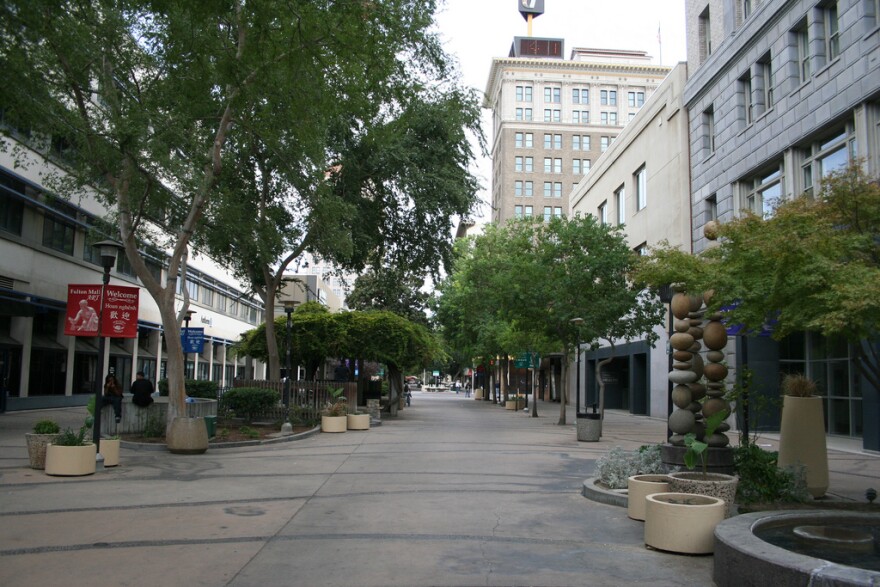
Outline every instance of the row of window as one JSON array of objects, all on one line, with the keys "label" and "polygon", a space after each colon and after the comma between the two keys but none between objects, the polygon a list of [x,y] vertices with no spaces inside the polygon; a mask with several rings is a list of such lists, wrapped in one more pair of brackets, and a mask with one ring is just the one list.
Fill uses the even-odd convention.
[{"label": "row of window", "polygon": [[[515,159],[515,171],[529,173],[534,172],[534,158],[526,156],[517,156]],[[544,158],[544,173],[563,173],[562,158]],[[572,159],[572,173],[577,174],[585,174],[590,170],[590,159]]]},{"label": "row of window", "polygon": [[[576,124],[588,124],[591,122],[590,117],[590,112],[587,110],[572,110],[571,115],[570,122]],[[559,109],[544,109],[543,114],[543,122],[554,122],[559,123],[563,122],[562,117],[562,111]],[[518,108],[515,109],[515,120],[520,121],[534,121],[534,113],[532,108]],[[604,111],[600,113],[600,123],[604,125],[619,125],[618,112],[606,112]],[[635,112],[628,113],[628,121],[635,119]]]},{"label": "row of window", "polygon": [[[562,104],[562,88],[558,86],[547,86],[543,87],[544,104]],[[517,85],[515,90],[516,102],[532,103],[534,95],[533,86],[525,85]],[[571,88],[571,104],[590,104],[590,88],[576,88]],[[607,106],[618,106],[618,90],[599,90],[600,105]],[[643,107],[645,100],[645,91],[631,91],[626,94],[628,107],[637,108]]]},{"label": "row of window", "polygon": [[[43,204],[41,245],[72,257],[77,251],[77,234],[81,235],[81,254],[84,261],[101,266],[100,256],[93,243],[104,239],[116,231],[101,220],[85,213],[68,203],[52,195],[41,191],[9,174],[0,172],[0,230],[21,237],[25,223],[25,199]],[[245,303],[242,299],[244,294],[189,268],[187,284],[191,299],[234,317],[256,324],[259,312],[256,306]],[[161,280],[164,256],[157,250],[145,246],[146,265],[156,280]],[[136,277],[134,269],[126,255],[117,255],[116,272],[131,277]],[[182,293],[178,280],[178,293]]]},{"label": "row of window", "polygon": [[[633,173],[633,180],[632,184],[635,191],[636,209],[639,211],[647,207],[647,180],[646,167],[644,164]],[[613,198],[614,205],[616,212],[616,224],[623,225],[626,221],[626,186],[624,184],[614,191]],[[599,205],[597,212],[597,216],[601,224],[609,224],[610,220],[609,216],[610,212],[607,199]]]},{"label": "row of window", "polygon": [[[560,134],[553,134],[545,133],[543,136],[543,143],[544,149],[550,150],[555,149],[560,151],[563,147],[563,136]],[[534,133],[515,132],[515,148],[534,148]],[[590,150],[591,146],[591,140],[590,135],[573,135],[571,138],[571,146],[572,150]]]},{"label": "row of window", "polygon": [[[549,222],[552,217],[563,217],[564,215],[562,207],[543,206],[543,218],[545,222]],[[534,216],[534,207],[530,205],[516,205],[514,208],[514,214],[515,218],[532,217]]]}]

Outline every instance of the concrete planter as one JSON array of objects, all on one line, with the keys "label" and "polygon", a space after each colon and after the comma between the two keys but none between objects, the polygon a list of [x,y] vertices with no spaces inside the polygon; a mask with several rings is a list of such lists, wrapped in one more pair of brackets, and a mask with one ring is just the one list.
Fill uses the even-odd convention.
[{"label": "concrete planter", "polygon": [[597,442],[600,440],[602,424],[600,414],[596,413],[584,413],[576,415],[576,433],[578,441]]},{"label": "concrete planter", "polygon": [[733,514],[736,491],[738,483],[738,477],[719,473],[705,473],[694,471],[669,473],[669,491],[675,493],[695,494],[719,498],[726,503],[725,517],[729,517]]},{"label": "concrete planter", "polygon": [[103,466],[108,467],[118,466],[120,461],[120,451],[121,441],[118,439],[101,439],[100,444],[100,453],[104,458]]},{"label": "concrete planter", "polygon": [[46,474],[56,476],[82,476],[94,474],[96,470],[96,447],[92,442],[82,446],[60,446],[52,444],[47,445],[45,469]]},{"label": "concrete planter", "polygon": [[208,440],[207,429],[203,418],[184,418],[178,417],[173,420],[166,437],[166,443],[169,451],[175,454],[202,454],[208,450]]},{"label": "concrete planter", "polygon": [[505,403],[505,409],[508,410],[516,410],[517,408],[517,402],[514,398],[514,400],[507,400]]},{"label": "concrete planter", "polygon": [[823,410],[823,397],[806,397],[784,396],[780,433],[778,464],[780,468],[800,464],[806,468],[806,477],[807,489],[814,498],[823,497],[829,485],[828,463]]},{"label": "concrete planter", "polygon": [[711,554],[714,550],[714,529],[725,518],[725,504],[723,500],[712,496],[678,493],[658,493],[647,495],[645,499],[645,525],[644,539],[646,546],[666,551],[689,554]]},{"label": "concrete planter", "polygon": [[25,433],[30,465],[31,468],[40,470],[45,469],[46,453],[47,445],[55,441],[59,434],[43,434]]},{"label": "concrete planter", "polygon": [[627,504],[628,516],[632,519],[643,521],[645,520],[646,497],[651,494],[658,493],[665,493],[669,492],[669,477],[665,475],[633,475],[628,478]]},{"label": "concrete planter", "polygon": [[321,431],[329,433],[339,433],[346,432],[347,428],[347,416],[322,416],[321,423]]},{"label": "concrete planter", "polygon": [[347,430],[369,430],[370,426],[370,414],[347,414]]}]

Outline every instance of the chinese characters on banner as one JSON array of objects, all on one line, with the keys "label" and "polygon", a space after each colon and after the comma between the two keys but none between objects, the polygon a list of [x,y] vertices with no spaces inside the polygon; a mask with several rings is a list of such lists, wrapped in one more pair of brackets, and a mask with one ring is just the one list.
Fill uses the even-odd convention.
[{"label": "chinese characters on banner", "polygon": [[[108,285],[105,289],[105,295],[101,320],[101,336],[117,338],[136,338],[137,328],[139,301],[139,288],[133,287]],[[98,336],[99,312],[101,308],[101,285],[68,285],[67,311],[64,334],[70,336]]]}]

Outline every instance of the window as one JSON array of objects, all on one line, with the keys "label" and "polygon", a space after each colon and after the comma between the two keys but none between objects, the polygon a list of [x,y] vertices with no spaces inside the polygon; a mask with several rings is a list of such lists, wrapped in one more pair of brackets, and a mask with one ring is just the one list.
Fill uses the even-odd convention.
[{"label": "window", "polygon": [[516,108],[515,115],[517,121],[533,121],[533,108]]},{"label": "window", "polygon": [[519,180],[515,180],[515,185],[514,196],[517,197],[522,197],[523,195],[523,181]]},{"label": "window", "polygon": [[524,171],[529,173],[533,172],[533,166],[534,168],[533,161],[533,157],[525,157]]},{"label": "window", "polygon": [[544,87],[544,99],[545,103],[561,103],[561,87]]},{"label": "window", "polygon": [[746,209],[761,217],[769,217],[782,198],[783,188],[783,181],[782,164],[743,183],[747,191],[744,203]]},{"label": "window", "polygon": [[590,169],[590,161],[589,159],[586,159],[582,160],[582,169],[584,174],[588,173]]},{"label": "window", "polygon": [[532,86],[525,86],[518,85],[516,88],[516,101],[523,102],[533,102],[533,90]]},{"label": "window", "polygon": [[524,160],[525,158],[521,156],[517,156],[516,158],[515,156],[515,171],[518,172],[523,172],[524,170]]},{"label": "window", "polygon": [[743,20],[748,19],[752,12],[752,0],[742,0],[742,16]]},{"label": "window", "polygon": [[628,121],[632,121],[635,117],[636,116],[635,113],[628,113]]},{"label": "window", "polygon": [[715,152],[716,146],[716,131],[714,111],[714,106],[711,106],[703,112],[703,148],[708,150],[708,154],[710,155]]},{"label": "window", "polygon": [[645,92],[628,92],[628,103],[629,107],[638,108],[642,107],[644,105],[645,97]]},{"label": "window", "polygon": [[572,150],[590,150],[590,135],[574,135],[572,139]]},{"label": "window", "polygon": [[199,287],[198,283],[194,280],[188,274],[186,282],[186,286],[191,300],[198,300]]},{"label": "window", "polygon": [[600,115],[600,120],[601,124],[605,125],[609,124],[609,113],[607,112],[601,112]]},{"label": "window", "polygon": [[810,46],[809,29],[807,20],[803,19],[793,31],[792,34],[794,38],[797,54],[799,81],[803,83],[810,79],[812,73],[811,68],[811,57]]},{"label": "window", "polygon": [[648,253],[648,247],[646,242],[643,243],[634,248],[634,252],[639,256],[646,256]]},{"label": "window", "polygon": [[634,173],[634,182],[636,193],[637,210],[641,210],[647,207],[646,169],[644,165]]},{"label": "window", "polygon": [[525,134],[520,132],[516,132],[518,133],[515,133],[515,147],[518,148],[523,148],[525,145]]},{"label": "window", "polygon": [[562,207],[554,207],[554,216],[559,217],[561,217],[560,218],[564,216],[563,214]]},{"label": "window", "polygon": [[52,249],[71,255],[73,254],[75,233],[75,224],[70,220],[76,217],[76,209],[72,206],[53,197],[48,201],[51,208],[58,211],[59,215],[48,212],[44,215],[42,244]]},{"label": "window", "polygon": [[802,166],[803,192],[809,197],[813,196],[813,188],[825,177],[830,173],[844,168],[855,155],[855,138],[851,123],[845,129],[830,137],[814,143],[804,151],[804,162]]},{"label": "window", "polygon": [[582,89],[574,88],[572,91],[572,104],[589,104],[589,89],[583,88]]},{"label": "window", "polygon": [[524,207],[524,213],[525,217],[532,217],[533,215],[533,206],[529,205],[528,205]]},{"label": "window", "polygon": [[601,90],[600,93],[600,104],[604,106],[604,105],[608,105],[608,90]]},{"label": "window", "polygon": [[573,159],[572,162],[572,170],[573,174],[578,175],[582,173],[581,170],[581,160],[579,159]]},{"label": "window", "polygon": [[561,122],[561,110],[555,108],[552,112],[552,121],[555,122]]},{"label": "window", "polygon": [[707,6],[703,12],[699,15],[698,20],[699,57],[701,63],[708,59],[712,52],[711,38],[710,13],[709,6]]},{"label": "window", "polygon": [[617,106],[617,90],[600,90],[600,105]]},{"label": "window", "polygon": [[625,186],[621,185],[614,193],[615,199],[615,205],[617,212],[617,221],[618,225],[623,225],[626,221],[625,196]]},{"label": "window", "polygon": [[543,210],[544,220],[545,222],[549,222],[551,220],[552,216],[552,207],[550,206],[545,206]]},{"label": "window", "polygon": [[610,137],[606,136],[602,136],[601,138],[600,136],[600,150],[601,152],[605,152],[610,144]]},{"label": "window", "polygon": [[554,137],[554,148],[557,149],[562,149],[562,135],[560,134],[555,134]]},{"label": "window", "polygon": [[598,219],[600,224],[604,225],[608,224],[607,211],[607,200],[598,206]]},{"label": "window", "polygon": [[552,182],[547,181],[549,182],[544,182],[544,197],[548,198],[552,197]]},{"label": "window", "polygon": [[209,306],[213,306],[214,298],[214,291],[207,287],[202,287],[202,293],[201,300],[205,305]]},{"label": "window", "polygon": [[880,24],[880,0],[867,0],[866,7],[866,31],[871,31]]},{"label": "window", "polygon": [[823,8],[822,13],[824,27],[826,63],[829,63],[840,56],[840,50],[838,10],[837,1],[832,1]]},{"label": "window", "polygon": [[522,218],[523,216],[523,206],[521,205],[516,205],[514,208],[514,214],[515,218]]},{"label": "window", "polygon": [[554,162],[553,171],[555,173],[562,173],[562,158],[555,158],[553,164]]},{"label": "window", "polygon": [[552,119],[552,110],[550,109],[545,109],[544,112],[543,120],[546,122],[550,122]]},{"label": "window", "polygon": [[1,230],[21,236],[22,231],[24,207],[22,200],[14,196],[9,192],[17,192],[23,194],[25,190],[24,184],[4,174],[0,174],[0,230]]},{"label": "window", "polygon": [[547,173],[552,173],[553,171],[553,165],[552,158],[546,157],[548,158],[544,158],[544,172]]},{"label": "window", "polygon": [[613,125],[617,125],[618,123],[618,114],[615,112],[610,112],[609,115],[609,124]]},{"label": "window", "polygon": [[548,149],[548,150],[552,148],[552,135],[550,134],[544,134],[544,149]]},{"label": "window", "polygon": [[748,72],[738,80],[740,105],[744,109],[742,118],[746,126],[753,122],[754,106],[750,72]]},{"label": "window", "polygon": [[554,182],[554,189],[553,196],[557,198],[561,198],[562,196],[562,183],[560,182]]},{"label": "window", "polygon": [[526,197],[532,197],[533,195],[533,181],[525,181],[524,184],[524,194],[522,194]]},{"label": "window", "polygon": [[774,82],[772,60],[769,50],[758,62],[759,76],[763,101],[763,111],[766,112],[773,108],[774,102]]},{"label": "window", "polygon": [[572,123],[588,124],[590,121],[590,116],[589,111],[578,111],[576,110],[572,112]]},{"label": "window", "polygon": [[715,193],[706,198],[705,203],[705,218],[707,222],[718,219],[717,197]]},{"label": "window", "polygon": [[574,135],[572,138],[572,149],[575,150],[581,150],[581,136],[579,135]]}]

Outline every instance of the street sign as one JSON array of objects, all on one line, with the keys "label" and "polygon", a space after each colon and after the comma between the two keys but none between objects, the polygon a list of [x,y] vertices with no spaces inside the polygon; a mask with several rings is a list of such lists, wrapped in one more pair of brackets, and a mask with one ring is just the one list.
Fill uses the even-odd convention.
[{"label": "street sign", "polygon": [[540,364],[540,355],[536,352],[524,352],[518,354],[515,358],[514,364],[515,368],[520,368],[524,369],[533,368],[538,368]]},{"label": "street sign", "polygon": [[184,353],[202,353],[204,342],[204,328],[181,328],[181,341]]}]

